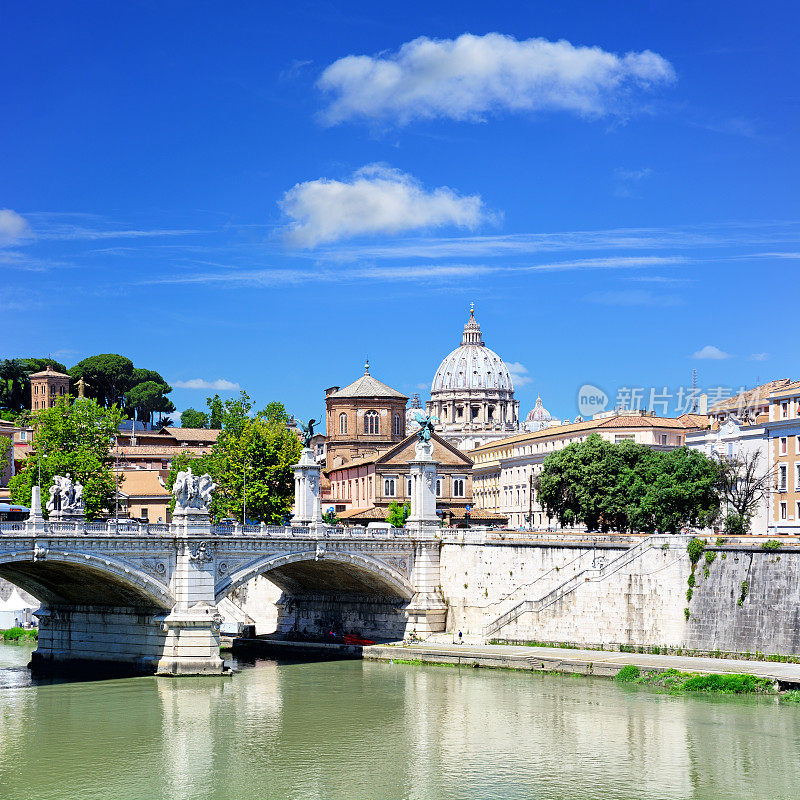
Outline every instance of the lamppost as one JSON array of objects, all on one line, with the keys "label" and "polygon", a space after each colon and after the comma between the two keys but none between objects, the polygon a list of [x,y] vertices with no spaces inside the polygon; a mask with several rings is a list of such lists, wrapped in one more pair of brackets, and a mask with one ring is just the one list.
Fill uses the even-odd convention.
[{"label": "lamppost", "polygon": [[115,532],[118,532],[119,487],[119,457],[120,451],[118,442],[116,436],[110,436],[112,446],[114,447],[115,465],[114,484],[115,482]]},{"label": "lamppost", "polygon": [[242,524],[245,525],[247,524],[246,517],[246,480],[247,462],[245,457],[243,464],[243,517]]}]

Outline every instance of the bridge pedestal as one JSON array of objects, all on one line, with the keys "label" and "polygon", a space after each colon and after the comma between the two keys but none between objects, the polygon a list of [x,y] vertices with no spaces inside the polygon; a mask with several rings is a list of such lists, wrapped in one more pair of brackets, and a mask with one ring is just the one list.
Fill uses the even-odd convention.
[{"label": "bridge pedestal", "polygon": [[322,522],[321,508],[319,495],[320,477],[321,468],[314,458],[313,451],[309,448],[304,448],[299,462],[294,465],[295,487],[295,500],[291,525],[296,527],[315,526],[320,526]]},{"label": "bridge pedestal", "polygon": [[430,526],[419,526],[414,533],[414,566],[411,578],[415,591],[410,603],[406,607],[405,612],[407,619],[406,633],[415,632],[418,636],[445,631],[446,627],[447,605],[442,596],[440,585],[440,559],[441,541],[433,535],[437,528]]}]

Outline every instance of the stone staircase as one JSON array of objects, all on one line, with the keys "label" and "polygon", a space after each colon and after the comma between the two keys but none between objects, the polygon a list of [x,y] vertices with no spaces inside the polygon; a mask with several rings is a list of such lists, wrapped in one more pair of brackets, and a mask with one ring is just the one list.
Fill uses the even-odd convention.
[{"label": "stone staircase", "polygon": [[538,613],[555,604],[587,582],[605,580],[636,560],[653,547],[659,547],[666,543],[670,545],[679,544],[684,549],[690,537],[673,535],[653,535],[642,539],[616,558],[599,567],[586,567],[554,588],[538,598],[523,600],[484,627],[482,631],[482,639],[487,639],[515,620],[524,613],[531,612]]}]

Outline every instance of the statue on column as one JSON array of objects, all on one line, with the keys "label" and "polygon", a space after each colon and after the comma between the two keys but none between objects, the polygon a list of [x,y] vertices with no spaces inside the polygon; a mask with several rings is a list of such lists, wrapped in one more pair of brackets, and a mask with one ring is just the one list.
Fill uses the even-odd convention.
[{"label": "statue on column", "polygon": [[186,471],[181,471],[177,474],[172,491],[175,501],[174,514],[184,514],[191,513],[208,514],[213,492],[217,487],[209,473],[195,477],[190,466]]},{"label": "statue on column", "polygon": [[434,430],[434,422],[438,423],[439,419],[437,417],[428,415],[423,416],[421,413],[415,413],[415,420],[420,426],[418,430],[416,431],[419,442],[424,443],[430,442],[431,436]]},{"label": "statue on column", "polygon": [[303,432],[302,440],[303,448],[306,449],[310,448],[312,438],[314,434],[314,426],[317,421],[312,418],[305,424],[299,421],[300,426]]}]

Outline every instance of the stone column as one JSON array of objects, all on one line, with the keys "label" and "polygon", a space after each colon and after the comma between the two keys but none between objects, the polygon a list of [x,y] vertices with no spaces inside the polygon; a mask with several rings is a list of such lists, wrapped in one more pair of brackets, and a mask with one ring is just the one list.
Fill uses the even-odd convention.
[{"label": "stone column", "polygon": [[39,486],[32,486],[31,510],[26,525],[26,533],[34,536],[45,534],[45,521],[42,513],[41,504],[41,491]]},{"label": "stone column", "polygon": [[215,589],[215,549],[208,511],[192,510],[175,512],[171,526],[176,546],[176,558],[171,586],[176,603],[170,613],[154,617],[165,635],[162,653],[156,667],[157,674],[180,675],[218,675],[223,673],[224,666],[219,654],[219,629],[221,618],[216,608]]},{"label": "stone column", "polygon": [[415,592],[405,612],[407,618],[406,633],[414,632],[421,636],[445,630],[447,606],[442,597],[440,588],[439,559],[441,541],[438,537],[439,519],[436,514],[436,487],[437,471],[431,442],[417,442],[414,460],[409,462],[412,485],[411,504],[411,513],[406,523],[406,528],[414,540],[415,550],[414,563],[411,577]]},{"label": "stone column", "polygon": [[436,482],[437,474],[436,463],[432,457],[433,447],[430,442],[417,442],[415,449],[415,459],[409,462],[409,472],[411,480],[411,512],[406,524],[407,528],[420,529],[440,526],[436,511]]},{"label": "stone column", "polygon": [[299,462],[294,465],[295,487],[295,500],[291,525],[302,527],[315,527],[322,524],[322,518],[319,494],[320,474],[321,469],[314,458],[313,451],[309,448],[304,448]]},{"label": "stone column", "polygon": [[440,559],[441,541],[433,533],[434,528],[429,528],[427,534],[423,532],[414,537],[414,561],[411,578],[415,592],[409,604],[405,609],[406,619],[406,634],[413,632],[421,636],[444,631],[446,627],[447,605],[442,597],[440,583]]}]

